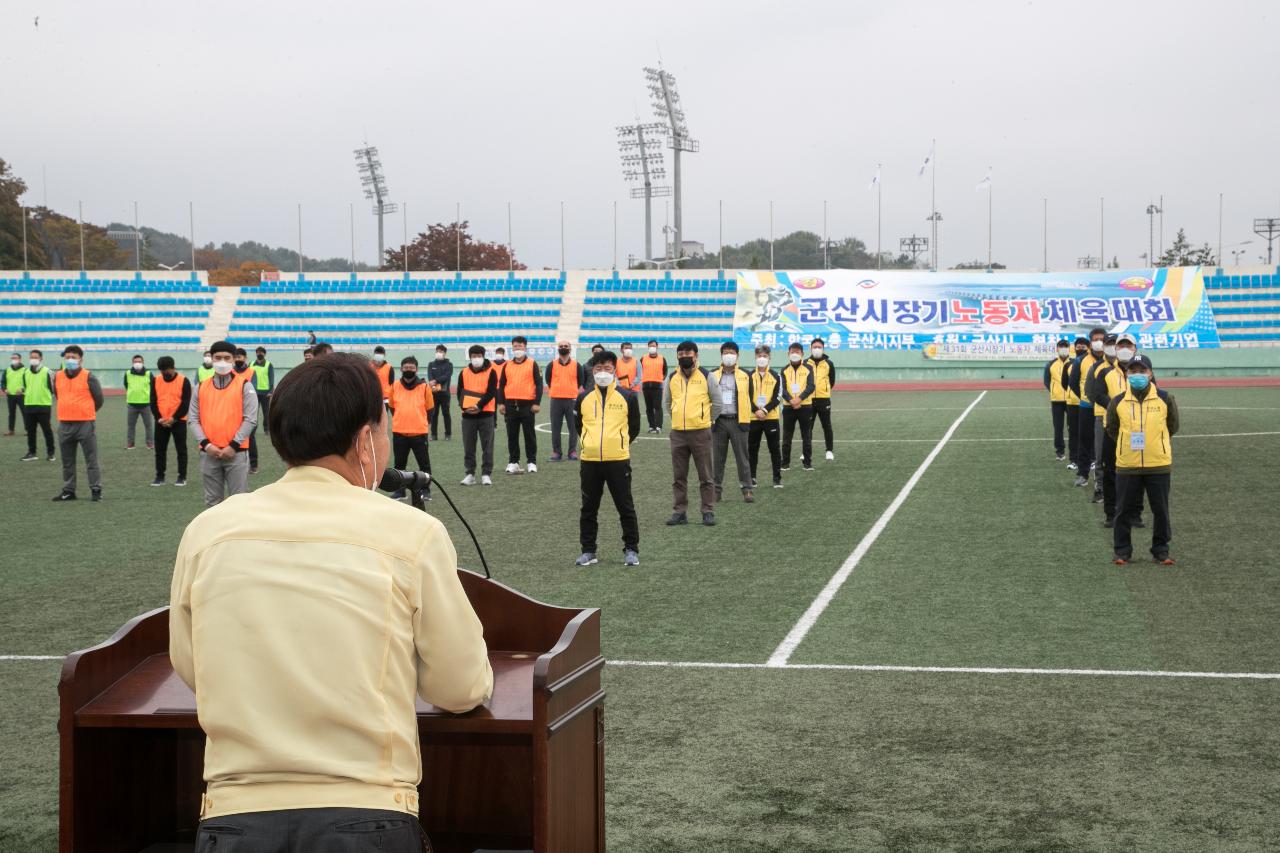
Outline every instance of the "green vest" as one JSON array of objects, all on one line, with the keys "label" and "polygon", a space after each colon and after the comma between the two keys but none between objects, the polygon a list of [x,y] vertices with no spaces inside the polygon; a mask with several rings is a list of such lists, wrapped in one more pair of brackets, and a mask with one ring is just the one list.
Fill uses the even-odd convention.
[{"label": "green vest", "polygon": [[202,365],[197,368],[197,385],[202,384],[207,379],[216,374],[215,371],[212,367],[205,367]]},{"label": "green vest", "polygon": [[50,371],[42,365],[36,372],[27,367],[23,373],[24,397],[24,405],[28,407],[36,406],[51,407],[53,401],[51,375]]},{"label": "green vest", "polygon": [[268,361],[262,365],[250,364],[255,374],[255,385],[258,392],[266,392],[270,390],[270,377],[271,363]]},{"label": "green vest", "polygon": [[126,384],[126,400],[128,404],[137,405],[147,405],[150,401],[152,375],[149,370],[140,375],[130,370],[125,374]]},{"label": "green vest", "polygon": [[6,368],[5,379],[5,389],[8,394],[13,395],[20,395],[22,392],[22,376],[27,368],[21,366],[17,368],[10,367]]}]

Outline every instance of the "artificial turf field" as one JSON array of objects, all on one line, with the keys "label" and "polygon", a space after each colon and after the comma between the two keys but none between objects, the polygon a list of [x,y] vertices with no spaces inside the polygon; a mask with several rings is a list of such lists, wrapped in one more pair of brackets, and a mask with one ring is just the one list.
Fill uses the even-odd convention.
[{"label": "artificial turf field", "polygon": [[[781,491],[763,488],[748,506],[729,487],[715,527],[664,527],[671,495],[667,441],[642,436],[633,453],[633,487],[641,520],[641,568],[622,569],[618,524],[607,496],[601,514],[601,565],[577,569],[577,463],[546,463],[537,476],[504,476],[505,444],[500,430],[494,488],[461,488],[461,439],[431,444],[433,467],[482,540],[494,577],[545,602],[603,608],[606,685],[607,844],[614,851],[1247,851],[1280,849],[1280,678],[1165,677],[1150,672],[1280,674],[1280,389],[1176,389],[1184,433],[1174,440],[1172,569],[1144,562],[1151,529],[1135,531],[1135,564],[1116,569],[1100,511],[1052,454],[1044,394],[1028,391],[990,391],[957,423],[981,392],[931,391],[836,394],[836,459],[807,474],[794,465]],[[183,528],[203,507],[194,452],[190,487],[151,488],[152,452],[124,450],[124,403],[116,396],[98,416],[106,500],[91,504],[81,470],[81,501],[54,505],[61,465],[19,461],[23,438],[0,438],[0,656],[59,655],[100,642],[133,615],[167,603],[172,557]],[[57,796],[56,691],[58,660],[0,659],[0,851],[55,851]],[[763,666],[934,450],[935,457],[781,668]],[[463,565],[477,566],[472,545],[439,496],[427,507],[450,527]],[[252,485],[272,481],[283,468],[269,447]],[[1115,671],[1089,674],[950,671],[945,668]]]}]

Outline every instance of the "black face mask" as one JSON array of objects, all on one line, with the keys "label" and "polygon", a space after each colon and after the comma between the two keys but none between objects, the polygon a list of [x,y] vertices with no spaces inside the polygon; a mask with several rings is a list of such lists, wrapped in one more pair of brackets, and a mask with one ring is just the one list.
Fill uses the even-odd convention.
[{"label": "black face mask", "polygon": [[678,358],[679,366],[683,369],[689,369],[694,366],[695,358],[691,356],[683,356]]},{"label": "black face mask", "polygon": [[561,348],[557,350],[560,356],[566,356],[570,354],[570,348]]},{"label": "black face mask", "polygon": [[402,370],[402,378],[405,384],[412,384],[416,377],[416,371]]}]

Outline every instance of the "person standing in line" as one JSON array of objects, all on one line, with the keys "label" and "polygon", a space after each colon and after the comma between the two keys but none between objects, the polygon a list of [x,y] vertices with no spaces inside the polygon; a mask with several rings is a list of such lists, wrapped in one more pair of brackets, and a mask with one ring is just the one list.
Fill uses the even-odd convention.
[{"label": "person standing in line", "polygon": [[812,432],[813,418],[812,401],[816,386],[813,370],[803,362],[803,346],[797,342],[790,345],[788,354],[789,364],[782,370],[782,398],[785,404],[782,414],[783,431],[782,438],[782,472],[790,469],[792,442],[795,427],[799,425],[801,437],[802,464],[805,471],[812,471]]},{"label": "person standing in line", "polygon": [[[249,364],[246,350],[242,348],[236,348],[234,354],[233,371],[235,375],[241,378],[249,385],[250,389],[254,389],[254,380],[256,375]],[[259,470],[259,464],[258,445],[256,441],[256,433],[258,428],[255,409],[255,420],[248,447],[249,474],[256,474]]]},{"label": "person standing in line", "polygon": [[752,412],[749,439],[749,450],[752,486],[756,487],[759,450],[762,437],[766,440],[772,468],[773,489],[782,489],[782,468],[779,437],[780,403],[781,380],[778,374],[770,369],[771,348],[766,345],[759,345],[755,351],[756,370],[750,375],[749,388]]},{"label": "person standing in line", "polygon": [[1109,399],[1105,386],[1101,389],[1097,388],[1099,371],[1104,368],[1113,367],[1116,363],[1116,334],[1107,334],[1103,341],[1103,353],[1089,368],[1086,375],[1081,380],[1082,387],[1091,405],[1091,412],[1094,418],[1093,437],[1093,454],[1095,474],[1093,495],[1090,503],[1104,503],[1104,490],[1105,462],[1103,454],[1105,441],[1104,418],[1106,409],[1105,405],[1099,406],[1096,401],[1100,395]]},{"label": "person standing in line", "polygon": [[314,359],[314,351],[312,347],[308,346],[303,350],[302,354],[303,362],[308,362]]},{"label": "person standing in line", "polygon": [[812,400],[812,417],[821,423],[823,432],[825,447],[825,460],[830,461],[834,460],[834,439],[832,423],[832,392],[836,383],[836,369],[830,359],[825,353],[825,341],[820,338],[814,338],[811,342],[810,356],[805,363],[813,370],[815,382],[815,390]]},{"label": "person standing in line", "polygon": [[122,386],[126,392],[127,418],[127,437],[126,450],[135,450],[136,424],[139,417],[143,420],[146,445],[149,450],[154,448],[154,439],[152,415],[150,407],[150,392],[152,381],[152,374],[146,369],[143,355],[137,354],[133,356],[131,369],[123,374]]},{"label": "person standing in line", "polygon": [[260,424],[265,436],[269,429],[269,411],[271,395],[275,385],[274,367],[267,359],[267,352],[264,346],[258,346],[255,351],[255,360],[251,366],[254,373],[254,386],[258,399],[260,414]]},{"label": "person standing in line", "polygon": [[709,374],[709,381],[719,387],[720,405],[713,413],[712,433],[714,482],[717,502],[722,499],[724,475],[729,449],[732,448],[743,499],[748,503],[754,502],[753,485],[747,449],[751,418],[750,380],[747,373],[738,367],[738,347],[735,341],[725,341],[720,348],[721,364]]},{"label": "person standing in line", "polygon": [[619,515],[623,536],[623,566],[639,566],[639,524],[631,491],[630,446],[639,434],[640,424],[639,404],[633,392],[619,386],[616,380],[616,356],[606,349],[592,357],[588,365],[593,379],[593,389],[582,391],[577,400],[576,421],[581,432],[582,453],[580,471],[582,505],[580,515],[580,544],[583,551],[574,564],[587,567],[598,562],[598,513],[604,489],[607,485]]},{"label": "person standing in line", "polygon": [[673,515],[665,522],[669,526],[688,524],[688,468],[691,458],[699,479],[700,507],[703,525],[710,526],[717,524],[714,513],[715,493],[711,430],[713,414],[720,406],[719,386],[709,380],[708,372],[697,365],[698,347],[694,341],[683,341],[677,347],[678,369],[674,370],[664,386],[662,407],[670,416],[671,429],[669,433],[673,470]]},{"label": "person standing in line", "polygon": [[647,353],[640,361],[640,380],[648,424],[648,433],[653,434],[660,434],[663,426],[663,395],[668,372],[668,367],[664,357],[659,355],[658,341],[651,339],[647,345]]},{"label": "person standing in line", "polygon": [[1070,342],[1063,338],[1057,342],[1056,357],[1045,364],[1043,375],[1043,383],[1049,394],[1055,456],[1058,461],[1065,460],[1064,422],[1066,418],[1066,402],[1063,372],[1069,362],[1071,351]]},{"label": "person standing in line", "polygon": [[235,372],[234,355],[245,352],[226,341],[219,341],[211,346],[215,375],[200,385],[193,394],[188,415],[190,432],[202,451],[201,467],[206,508],[216,506],[227,498],[248,491],[248,477],[249,471],[248,448],[252,443],[257,421],[257,397],[248,370]]},{"label": "person standing in line", "polygon": [[[389,391],[389,405],[392,415],[392,448],[394,456],[394,468],[405,471],[411,450],[419,470],[428,474],[432,472],[427,438],[430,412],[434,406],[434,396],[427,382],[418,376],[419,365],[415,356],[408,356],[401,361],[401,379]],[[430,485],[420,491],[421,500],[430,501]],[[398,501],[406,496],[402,488],[390,496]]]},{"label": "person standing in line", "polygon": [[153,375],[149,403],[156,426],[155,465],[156,475],[151,486],[165,486],[168,446],[172,438],[174,444],[177,462],[177,478],[174,486],[185,487],[188,467],[187,438],[187,418],[193,393],[190,381],[175,369],[174,359],[166,355],[156,360],[158,373]]},{"label": "person standing in line", "polygon": [[617,361],[616,368],[616,381],[619,388],[630,391],[639,392],[641,387],[639,377],[639,361],[633,357],[633,345],[629,342],[623,342],[620,347],[621,354]]},{"label": "person standing in line", "polygon": [[[543,393],[543,377],[536,362],[528,357],[527,338],[518,334],[511,341],[512,359],[504,365],[499,379],[498,394],[498,411],[505,419],[509,462],[505,470],[507,474],[517,475],[526,470],[530,474],[537,473],[537,444],[535,424]],[[520,441],[523,433],[527,469],[522,469],[520,463]]]},{"label": "person standing in line", "polygon": [[494,355],[491,361],[497,373],[499,382],[501,383],[503,373],[507,363],[506,350],[504,346],[497,346],[494,351]]},{"label": "person standing in line", "polygon": [[430,388],[434,395],[434,406],[432,410],[430,441],[438,441],[440,433],[439,429],[440,419],[444,424],[444,438],[451,441],[452,431],[452,421],[450,413],[450,390],[453,376],[454,366],[447,356],[447,348],[442,344],[435,347],[435,360],[428,365],[427,378]]},{"label": "person standing in line", "polygon": [[330,343],[326,342],[316,342],[311,348],[313,360],[334,353],[334,348]]},{"label": "person standing in line", "polygon": [[485,347],[477,344],[468,349],[469,364],[460,371],[457,389],[464,454],[465,475],[460,484],[468,487],[475,484],[477,438],[481,446],[481,486],[492,486],[493,448],[496,415],[497,375],[491,363],[485,356]]},{"label": "person standing in line", "polygon": [[[1124,370],[1136,354],[1136,341],[1132,335],[1125,333],[1117,337],[1114,362],[1096,372],[1094,406],[1109,411],[1111,399],[1122,394],[1128,385]],[[1104,414],[1103,423],[1098,425],[1105,436],[1100,464],[1102,475],[1104,516],[1103,527],[1113,529],[1117,506],[1116,481],[1116,443],[1106,429],[1106,415]],[[1131,527],[1142,528],[1146,526],[1142,519],[1143,500],[1139,495],[1137,512],[1131,520]]]},{"label": "person standing in line", "polygon": [[8,415],[8,428],[5,436],[15,436],[15,426],[19,419],[25,420],[22,402],[22,381],[25,370],[20,352],[11,353],[10,366],[6,369],[2,386],[7,397]]},{"label": "person standing in line", "polygon": [[1172,535],[1169,507],[1170,503],[1172,454],[1171,438],[1178,433],[1180,425],[1177,403],[1172,395],[1156,387],[1152,362],[1145,354],[1138,354],[1131,359],[1126,369],[1128,388],[1109,402],[1106,428],[1117,448],[1116,490],[1118,503],[1113,532],[1114,564],[1124,566],[1132,559],[1131,527],[1133,518],[1140,515],[1140,500],[1144,492],[1153,514],[1152,557],[1155,562],[1167,566],[1175,565],[1169,551]]},{"label": "person standing in line", "polygon": [[395,382],[394,368],[387,362],[385,349],[381,344],[374,347],[372,359],[372,366],[379,379],[379,383],[383,390],[385,404],[390,405],[391,392]]},{"label": "person standing in line", "polygon": [[83,367],[83,351],[78,345],[69,345],[62,351],[63,367],[53,375],[53,392],[57,401],[57,415],[59,423],[59,447],[63,469],[63,484],[61,492],[52,499],[56,502],[75,500],[77,483],[76,462],[77,449],[83,449],[91,492],[91,500],[98,503],[102,498],[102,487],[96,438],[96,412],[102,407],[104,400],[101,387],[96,377]]},{"label": "person standing in line", "polygon": [[[577,460],[578,427],[574,419],[577,397],[588,382],[583,366],[572,357],[572,343],[563,339],[557,346],[558,357],[547,364],[544,380],[550,399],[550,422],[552,441],[552,451],[549,461],[556,462],[562,459]],[[563,423],[568,428],[568,450],[567,457],[562,454],[561,431]]]},{"label": "person standing in line", "polygon": [[42,351],[34,349],[29,352],[28,366],[22,377],[23,387],[24,424],[28,443],[28,452],[19,461],[37,461],[36,450],[37,446],[36,427],[40,428],[44,435],[48,462],[56,461],[51,423],[51,414],[53,399],[53,377],[51,371],[43,365]]},{"label": "person standing in line", "polygon": [[1079,487],[1087,486],[1094,461],[1094,415],[1085,384],[1085,380],[1090,370],[1103,356],[1106,331],[1100,327],[1095,327],[1090,332],[1088,350],[1072,365],[1069,382],[1078,399],[1077,430],[1079,434],[1077,445],[1077,476],[1075,485]]},{"label": "person standing in line", "polygon": [[1062,378],[1066,408],[1066,420],[1068,455],[1067,469],[1071,471],[1078,470],[1077,459],[1079,452],[1079,397],[1071,386],[1070,379],[1071,371],[1088,351],[1089,343],[1087,338],[1078,336],[1073,343],[1073,354],[1068,364],[1063,367]]},{"label": "person standing in line", "polygon": [[202,364],[196,369],[193,387],[197,387],[214,374],[212,355],[209,351],[204,351],[202,358]]}]

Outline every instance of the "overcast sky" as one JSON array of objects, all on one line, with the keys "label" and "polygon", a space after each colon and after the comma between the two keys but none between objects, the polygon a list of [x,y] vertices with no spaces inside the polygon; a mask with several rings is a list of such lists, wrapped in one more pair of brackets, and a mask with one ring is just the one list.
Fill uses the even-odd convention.
[{"label": "overcast sky", "polygon": [[[302,203],[304,252],[313,256],[350,255],[349,203],[356,202],[356,257],[375,261],[375,223],[362,197],[351,151],[366,140],[380,148],[393,201],[408,205],[410,231],[453,218],[457,201],[481,238],[505,242],[507,201],[512,202],[516,256],[532,267],[560,265],[560,202],[565,202],[569,267],[610,267],[614,260],[613,207],[618,202],[619,263],[642,252],[642,202],[629,200],[617,158],[615,125],[651,116],[641,68],[659,62],[676,75],[698,152],[685,158],[685,238],[718,246],[718,202],[724,200],[724,239],[728,244],[768,234],[770,200],[774,200],[774,234],[821,229],[824,199],[832,237],[852,235],[876,245],[875,193],[867,184],[883,162],[883,246],[928,229],[929,177],[916,174],[935,136],[942,265],[987,257],[987,195],[974,187],[992,169],[995,259],[1018,269],[1041,266],[1043,198],[1048,198],[1050,267],[1075,268],[1077,257],[1100,252],[1099,199],[1105,197],[1105,253],[1135,267],[1148,246],[1147,203],[1164,193],[1166,245],[1179,225],[1197,242],[1218,243],[1218,196],[1225,193],[1224,245],[1252,239],[1250,261],[1266,246],[1250,232],[1253,216],[1280,216],[1280,70],[1276,63],[1280,2],[1245,2],[781,2],[441,2],[232,0],[184,2],[6,0],[0,7],[0,154],[31,187],[27,203],[48,205],[71,216],[82,199],[87,220],[129,219],[138,200],[144,224],[186,234],[188,200],[194,201],[197,242],[250,239],[296,247],[296,204]],[[387,222],[387,244],[399,244],[403,226],[399,213]],[[662,201],[655,209],[655,245],[661,245]]]}]

